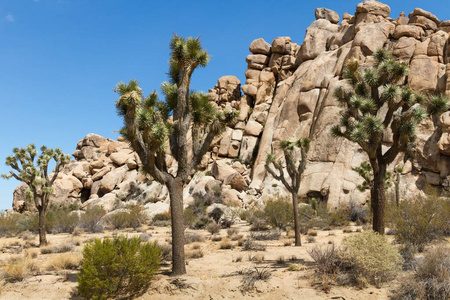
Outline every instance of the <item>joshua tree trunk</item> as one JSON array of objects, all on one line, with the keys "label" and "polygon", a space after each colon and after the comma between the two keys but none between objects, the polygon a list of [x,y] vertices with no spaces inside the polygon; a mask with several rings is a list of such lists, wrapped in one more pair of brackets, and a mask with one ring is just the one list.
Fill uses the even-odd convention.
[{"label": "joshua tree trunk", "polygon": [[396,206],[399,207],[400,197],[400,181],[401,177],[400,171],[396,171],[396,176],[394,184],[395,186],[395,192]]},{"label": "joshua tree trunk", "polygon": [[374,167],[374,180],[371,192],[371,205],[373,212],[373,230],[377,232],[383,236],[385,232],[385,204],[386,200],[385,191],[385,178],[386,174],[387,166],[383,164],[379,164]]},{"label": "joshua tree trunk", "polygon": [[41,206],[39,209],[38,207],[39,217],[39,247],[44,246],[48,244],[46,237],[45,215],[45,212],[43,208]]},{"label": "joshua tree trunk", "polygon": [[167,185],[168,187],[170,198],[171,215],[172,229],[172,275],[179,275],[186,274],[184,245],[185,244],[184,231],[183,206],[183,183],[180,179],[176,178],[169,181]]},{"label": "joshua tree trunk", "polygon": [[299,246],[303,245],[301,243],[300,226],[300,223],[298,209],[298,204],[297,193],[293,192],[291,194],[293,203],[294,221],[295,241],[295,246]]}]

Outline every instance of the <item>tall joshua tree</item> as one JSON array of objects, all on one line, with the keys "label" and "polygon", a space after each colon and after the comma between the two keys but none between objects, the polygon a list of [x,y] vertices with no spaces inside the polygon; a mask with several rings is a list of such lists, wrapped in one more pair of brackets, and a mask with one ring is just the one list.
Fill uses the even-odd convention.
[{"label": "tall joshua tree", "polygon": [[[275,157],[272,153],[267,156],[265,167],[268,172],[277,180],[281,181],[287,190],[290,192],[293,204],[294,218],[295,246],[301,246],[300,228],[300,224],[298,210],[298,193],[301,183],[302,176],[306,168],[307,160],[307,153],[309,149],[310,139],[308,138],[301,138],[294,142],[286,141],[280,142],[280,146],[283,151],[285,163],[286,163],[286,169],[291,182],[286,180],[281,161],[276,161]],[[296,150],[300,150],[301,157],[298,159]]]},{"label": "tall joshua tree", "polygon": [[[357,59],[350,59],[344,70],[344,76],[352,88],[340,87],[333,92],[335,96],[345,108],[341,113],[340,123],[332,128],[333,135],[337,137],[343,137],[358,144],[368,156],[373,173],[373,183],[370,188],[371,199],[373,214],[373,230],[384,235],[385,225],[384,209],[386,200],[385,190],[387,167],[392,163],[399,153],[405,152],[409,153],[415,150],[416,126],[429,115],[434,115],[447,110],[447,99],[439,95],[433,96],[427,101],[424,95],[415,93],[406,85],[409,70],[406,64],[394,60],[386,50],[377,50],[374,54],[375,62],[374,66],[363,70],[360,66]],[[388,129],[393,133],[393,143],[387,148],[383,141]],[[426,105],[426,109],[420,105]]]},{"label": "tall joshua tree", "polygon": [[[117,85],[115,90],[120,96],[116,103],[119,115],[123,116],[124,126],[121,133],[130,143],[141,159],[143,170],[152,176],[154,180],[166,185],[169,191],[170,198],[172,229],[172,275],[186,274],[184,247],[183,194],[183,188],[207,151],[214,138],[224,130],[226,125],[232,123],[236,118],[236,112],[231,110],[217,110],[215,105],[209,101],[205,94],[190,91],[190,82],[192,74],[197,67],[205,67],[209,61],[209,55],[201,46],[199,38],[185,38],[174,35],[170,42],[171,55],[169,75],[170,81],[162,84],[161,89],[166,101],[160,101],[155,91],[145,98],[136,80],[132,80],[127,84],[122,82]],[[168,173],[165,157],[167,141],[173,157],[178,163],[176,174]],[[188,143],[188,134],[191,129],[192,135],[192,144]]]},{"label": "tall joshua tree", "polygon": [[[39,214],[39,246],[47,245],[45,219],[45,215],[49,204],[50,196],[53,192],[52,186],[63,166],[70,161],[70,156],[63,154],[59,148],[53,149],[48,149],[44,146],[41,147],[41,152],[38,157],[35,166],[35,159],[38,153],[34,144],[30,144],[25,148],[13,148],[14,155],[8,156],[5,163],[13,169],[7,174],[3,174],[2,177],[7,179],[14,178],[27,184],[28,188],[26,193],[28,201],[34,202],[36,208]],[[48,174],[48,165],[52,159],[56,164],[52,174]]]}]

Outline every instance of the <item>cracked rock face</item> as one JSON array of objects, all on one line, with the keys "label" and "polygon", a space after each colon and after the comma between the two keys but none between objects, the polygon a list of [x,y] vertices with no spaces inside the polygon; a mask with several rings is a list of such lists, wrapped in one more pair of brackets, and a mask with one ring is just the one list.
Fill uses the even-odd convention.
[{"label": "cracked rock face", "polygon": [[[407,16],[402,12],[399,17],[390,16],[390,6],[376,1],[366,1],[357,5],[355,15],[344,13],[341,18],[335,11],[319,7],[315,12],[316,20],[307,28],[304,40],[297,44],[289,37],[279,37],[270,42],[259,37],[249,44],[249,56],[241,58],[248,64],[243,85],[236,76],[222,76],[207,96],[220,108],[232,107],[239,110],[238,122],[218,137],[202,161],[202,172],[194,175],[184,192],[185,203],[192,201],[192,191],[203,193],[209,186],[218,185],[231,204],[246,207],[253,203],[267,199],[277,193],[286,193],[281,184],[277,184],[264,168],[267,154],[272,153],[278,158],[282,157],[278,142],[308,136],[311,140],[308,162],[299,194],[326,201],[331,209],[352,201],[362,203],[368,198],[368,194],[359,192],[355,187],[363,181],[353,169],[367,158],[357,145],[346,140],[333,138],[329,129],[338,122],[341,108],[332,94],[336,88],[347,84],[341,75],[346,61],[356,57],[364,67],[370,67],[374,61],[372,54],[377,48],[386,48],[397,58],[410,66],[409,76],[405,79],[412,89],[419,92],[450,95],[450,48],[449,44],[450,21],[441,21],[435,14],[417,8]],[[115,141],[90,133],[78,144],[74,153],[75,161],[66,166],[58,180],[54,201],[60,203],[77,202],[86,207],[95,203],[102,203],[112,210],[114,199],[135,200],[147,203],[148,209],[167,210],[168,205],[156,205],[152,203],[168,203],[167,189],[139,173],[139,158],[123,140]],[[405,164],[400,190],[406,196],[420,193],[427,184],[448,189],[450,180],[450,111],[434,120],[428,119],[418,126],[415,157]],[[19,185],[14,194],[13,208],[20,211],[24,200],[24,187]],[[392,142],[392,135],[387,131],[384,140],[387,146]],[[390,167],[404,163],[400,154]],[[176,162],[168,155],[168,162],[176,170]],[[204,176],[205,171],[210,172],[214,177]]]}]

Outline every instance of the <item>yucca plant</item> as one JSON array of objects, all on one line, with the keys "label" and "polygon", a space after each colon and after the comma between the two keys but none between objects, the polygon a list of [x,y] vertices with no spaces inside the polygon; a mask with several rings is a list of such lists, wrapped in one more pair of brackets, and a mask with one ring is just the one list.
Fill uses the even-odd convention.
[{"label": "yucca plant", "polygon": [[[310,142],[310,138],[301,138],[294,142],[288,141],[284,141],[280,142],[280,146],[283,151],[286,168],[290,181],[289,183],[286,179],[283,168],[282,161],[276,159],[273,154],[268,154],[265,165],[266,170],[277,180],[281,181],[285,187],[290,193],[292,198],[294,218],[295,246],[301,246],[300,227],[300,223],[298,211],[298,200],[297,196],[300,186],[302,176],[306,168],[307,160],[307,153],[309,149]],[[297,151],[300,151],[300,160],[298,158]]]},{"label": "yucca plant", "polygon": [[[405,153],[412,156],[415,146],[416,126],[429,115],[436,115],[447,110],[448,102],[446,98],[440,95],[433,96],[428,99],[422,94],[413,92],[405,83],[405,78],[408,74],[409,70],[407,65],[394,59],[389,52],[381,49],[374,53],[375,63],[373,67],[362,69],[357,59],[353,58],[348,61],[344,70],[344,76],[352,88],[341,86],[334,91],[334,95],[345,108],[341,113],[340,123],[332,128],[333,136],[342,137],[358,144],[368,156],[373,175],[373,182],[370,187],[371,201],[373,216],[373,229],[380,234],[384,234],[385,225],[384,210],[386,200],[385,191],[387,166],[392,163],[399,153]],[[383,139],[389,128],[393,135],[393,144],[386,150],[382,149]]]},{"label": "yucca plant", "polygon": [[[63,166],[70,161],[70,156],[63,153],[60,148],[50,149],[44,146],[41,147],[41,152],[39,156],[35,145],[32,143],[25,148],[13,148],[13,155],[8,156],[5,163],[13,169],[7,174],[2,174],[2,177],[7,179],[12,178],[25,183],[28,187],[26,194],[28,202],[33,202],[39,213],[39,245],[43,246],[47,244],[45,223],[45,215],[49,204],[50,196],[53,192],[52,186]],[[48,166],[51,160],[55,161],[55,169],[49,175]]]},{"label": "yucca plant", "polygon": [[[170,43],[171,53],[169,75],[169,82],[164,82],[160,88],[165,98],[162,102],[155,91],[145,98],[136,80],[132,80],[127,84],[122,82],[117,85],[115,90],[120,96],[116,103],[119,115],[123,117],[124,125],[121,133],[130,143],[141,159],[143,170],[159,182],[166,185],[169,191],[170,199],[172,227],[172,247],[173,251],[172,262],[172,273],[176,275],[185,274],[183,207],[183,188],[190,176],[196,169],[215,137],[236,120],[237,112],[233,110],[218,110],[215,104],[209,101],[204,93],[190,91],[190,82],[192,74],[197,67],[205,67],[208,63],[210,58],[207,51],[203,50],[199,38],[185,38],[174,35]],[[169,173],[166,166],[165,153],[169,145],[173,158],[179,163],[176,175]],[[188,133],[191,129],[192,135],[192,145],[188,145]]]}]

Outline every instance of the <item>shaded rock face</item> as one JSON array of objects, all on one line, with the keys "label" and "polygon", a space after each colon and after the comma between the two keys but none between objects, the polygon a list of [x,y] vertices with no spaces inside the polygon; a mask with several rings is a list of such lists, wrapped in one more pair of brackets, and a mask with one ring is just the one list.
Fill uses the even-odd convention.
[{"label": "shaded rock face", "polygon": [[[450,95],[450,48],[449,43],[450,21],[441,21],[434,14],[417,8],[407,16],[403,12],[396,19],[390,18],[390,6],[376,1],[364,1],[356,6],[354,15],[344,13],[341,18],[332,10],[320,8],[315,11],[316,20],[307,28],[304,41],[300,44],[293,42],[290,37],[278,37],[270,43],[261,38],[254,40],[249,47],[250,54],[245,58],[248,66],[243,85],[236,76],[222,76],[207,96],[220,108],[234,107],[239,110],[238,122],[217,138],[202,161],[202,172],[196,174],[184,190],[185,203],[192,201],[192,192],[203,194],[209,185],[220,186],[227,201],[235,206],[247,206],[285,192],[284,188],[266,173],[264,166],[267,154],[274,153],[277,158],[283,157],[278,142],[308,136],[312,139],[307,166],[299,193],[304,196],[312,195],[328,202],[330,209],[349,202],[365,202],[369,194],[359,192],[355,187],[363,181],[353,169],[368,158],[356,145],[346,140],[332,138],[330,128],[339,121],[341,109],[332,93],[338,87],[347,84],[342,75],[345,62],[352,57],[359,59],[363,66],[369,67],[375,62],[371,54],[380,47],[392,52],[395,57],[409,65],[411,74],[404,80],[417,92]],[[74,161],[67,165],[55,184],[54,201],[58,203],[80,203],[84,207],[103,203],[110,209],[114,209],[114,202],[132,199],[160,212],[168,209],[168,189],[139,173],[139,158],[123,140],[114,141],[91,133],[77,144]],[[434,120],[428,119],[418,127],[416,155],[405,166],[400,191],[407,196],[420,192],[426,184],[448,189],[450,180],[450,117],[448,112]],[[17,210],[24,210],[24,186],[15,190],[13,207]],[[392,141],[392,134],[386,133],[384,141],[388,147]],[[390,168],[403,163],[403,158],[400,154]],[[209,171],[213,177],[204,175]]]}]

